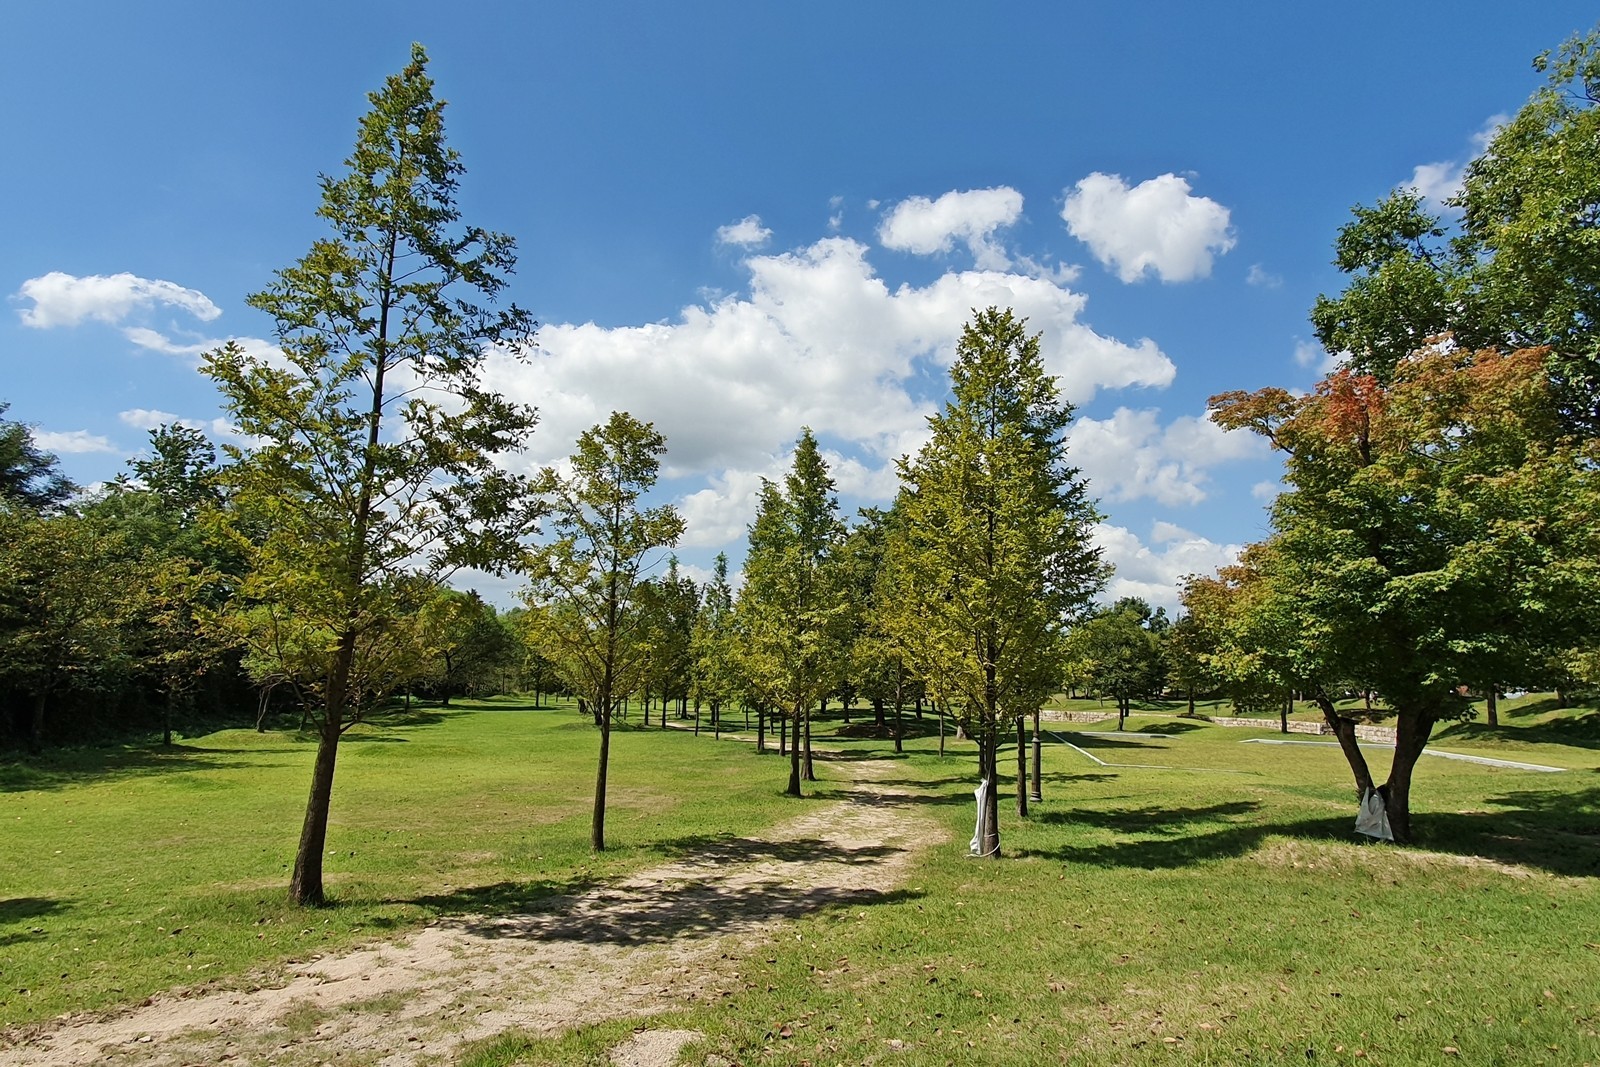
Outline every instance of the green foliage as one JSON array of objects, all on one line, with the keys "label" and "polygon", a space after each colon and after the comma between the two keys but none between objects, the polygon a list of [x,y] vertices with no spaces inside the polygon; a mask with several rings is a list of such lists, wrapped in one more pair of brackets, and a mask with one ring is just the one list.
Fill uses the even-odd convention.
[{"label": "green foliage", "polygon": [[546,499],[553,540],[529,553],[524,564],[531,585],[525,596],[530,612],[530,632],[543,655],[554,664],[572,691],[588,701],[601,737],[591,836],[592,848],[603,850],[608,758],[613,715],[619,702],[638,688],[650,663],[649,618],[638,598],[642,576],[656,551],[673,546],[684,531],[684,521],[672,505],[640,506],[657,480],[665,440],[653,427],[624,412],[613,412],[607,422],[584,431],[570,460],[569,476],[547,467],[538,480],[538,489]]},{"label": "green foliage", "polygon": [[1358,206],[1336,240],[1336,264],[1352,278],[1341,295],[1319,297],[1311,316],[1319,338],[1330,351],[1348,353],[1351,369],[1388,381],[1402,358],[1420,349],[1426,340],[1449,333],[1461,348],[1548,346],[1546,362],[1563,422],[1569,429],[1591,435],[1600,432],[1600,339],[1594,330],[1600,311],[1600,125],[1600,31],[1574,36],[1553,53],[1542,53],[1533,65],[1549,79],[1465,169],[1462,190],[1448,206],[1460,216],[1451,223],[1426,211],[1415,191],[1398,191],[1371,208]]},{"label": "green foliage", "polygon": [[[792,464],[782,486],[763,480],[756,518],[751,526],[744,570],[745,580],[737,605],[737,625],[742,640],[741,663],[745,679],[768,707],[782,710],[799,727],[812,707],[833,690],[839,681],[846,638],[846,597],[836,557],[844,534],[838,515],[833,483],[811,430],[806,428],[797,442]],[[800,795],[798,753],[791,762],[789,793]]]},{"label": "green foliage", "polygon": [[[253,353],[232,342],[206,355],[203,370],[216,381],[235,424],[256,443],[248,450],[234,449],[225,477],[233,542],[251,564],[240,594],[246,625],[256,604],[284,624],[326,636],[296,642],[303,650],[323,653],[301,681],[323,678],[322,745],[290,893],[301,903],[321,900],[320,866],[337,741],[352,696],[357,649],[377,642],[395,626],[395,579],[412,572],[431,578],[460,564],[499,569],[512,559],[528,522],[526,481],[495,466],[494,456],[521,447],[535,414],[481,388],[482,369],[491,349],[518,353],[529,343],[534,322],[519,308],[490,309],[514,264],[514,242],[504,235],[460,224],[457,195],[463,165],[444,139],[443,102],[435,100],[424,50],[413,45],[410,64],[374,93],[342,177],[322,177],[319,215],[332,231],[249,302],[273,317],[282,356]],[[369,670],[364,684],[377,685],[384,674]]]},{"label": "green foliage", "polygon": [[[35,511],[46,511],[59,507],[76,491],[76,486],[57,470],[57,457],[36,447],[30,428],[22,423],[0,418],[0,502]],[[0,402],[0,417],[10,408],[8,403]]]},{"label": "green foliage", "polygon": [[[1397,365],[1392,385],[1341,370],[1306,397],[1292,397],[1274,389],[1212,397],[1214,416],[1222,426],[1260,431],[1286,453],[1286,491],[1273,508],[1274,537],[1246,557],[1243,570],[1232,579],[1234,674],[1246,659],[1281,683],[1312,688],[1332,721],[1331,693],[1345,685],[1378,691],[1397,711],[1401,755],[1388,785],[1390,813],[1398,836],[1408,830],[1410,770],[1436,723],[1463,713],[1460,685],[1534,685],[1549,657],[1591,636],[1600,533],[1590,517],[1600,512],[1600,456],[1594,441],[1562,436],[1559,403],[1539,352],[1438,352],[1409,357]],[[1366,788],[1365,766],[1353,745],[1346,747],[1359,785]]]},{"label": "green foliage", "polygon": [[1120,601],[1110,609],[1098,613],[1072,630],[1065,642],[1066,658],[1070,665],[1074,682],[1100,694],[1116,698],[1122,719],[1128,715],[1132,699],[1158,695],[1164,687],[1166,673],[1160,636],[1162,629],[1149,625],[1154,618],[1147,605],[1136,601]]}]

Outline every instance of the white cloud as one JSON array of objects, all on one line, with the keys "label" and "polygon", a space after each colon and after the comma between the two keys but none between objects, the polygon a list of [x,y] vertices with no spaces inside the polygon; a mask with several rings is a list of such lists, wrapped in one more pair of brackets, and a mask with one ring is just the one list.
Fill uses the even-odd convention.
[{"label": "white cloud", "polygon": [[1409,185],[1435,210],[1447,209],[1446,201],[1461,193],[1464,170],[1464,164],[1451,161],[1443,161],[1415,166]]},{"label": "white cloud", "polygon": [[62,432],[38,431],[33,432],[33,441],[42,450],[57,454],[120,453],[120,449],[104,436],[93,434],[85,430],[74,430]]},{"label": "white cloud", "polygon": [[1094,528],[1093,541],[1102,551],[1104,559],[1115,566],[1115,572],[1101,598],[1108,604],[1122,597],[1141,597],[1154,606],[1164,607],[1174,615],[1179,609],[1179,589],[1182,579],[1189,574],[1211,575],[1219,567],[1236,562],[1243,545],[1217,543],[1165,523],[1156,523],[1152,533],[1152,541],[1163,546],[1159,551],[1144,544],[1137,535],[1123,527],[1101,523]]},{"label": "white cloud", "polygon": [[[1466,163],[1448,160],[1419,165],[1414,168],[1410,181],[1405,184],[1419,194],[1427,207],[1437,212],[1453,213],[1461,210],[1447,202],[1461,193]],[[1498,113],[1489,117],[1478,131],[1469,137],[1474,153],[1481,153],[1486,150],[1498,132],[1510,119],[1506,113]]]},{"label": "white cloud", "polygon": [[288,365],[279,347],[270,341],[251,337],[207,338],[186,342],[176,341],[161,332],[145,327],[124,327],[122,333],[129,341],[146,350],[182,357],[195,366],[199,366],[202,355],[221,347],[229,341],[236,343],[249,355],[263,360],[273,366],[282,367]]},{"label": "white cloud", "polygon": [[1225,431],[1205,417],[1181,416],[1162,427],[1157,410],[1119,407],[1109,419],[1078,419],[1069,430],[1069,458],[1088,477],[1091,494],[1106,501],[1127,501],[1147,497],[1167,506],[1195,505],[1205,500],[1210,467],[1231,461],[1258,457],[1266,451],[1258,438],[1245,431]]},{"label": "white cloud", "polygon": [[1246,277],[1246,283],[1252,286],[1273,289],[1280,288],[1283,282],[1282,277],[1268,271],[1260,264],[1252,264],[1248,270]]},{"label": "white cloud", "polygon": [[747,533],[748,525],[754,518],[763,476],[773,480],[781,476],[781,464],[774,463],[773,468],[763,472],[727,470],[711,477],[706,488],[690,494],[679,501],[677,506],[685,521],[686,529],[678,544],[682,547],[719,547],[742,541]]},{"label": "white cloud", "polygon": [[25,280],[16,295],[33,303],[19,312],[23,324],[35,328],[74,326],[88,319],[114,324],[121,322],[134,313],[160,305],[178,308],[203,321],[210,321],[221,315],[221,310],[201,292],[163,280],[146,279],[127,273],[79,277],[53,270],[42,276]]},{"label": "white cloud", "polygon": [[769,457],[789,450],[802,425],[880,459],[893,458],[920,443],[933,397],[914,395],[924,371],[949,365],[960,329],[975,307],[1008,306],[1030,319],[1029,328],[1042,332],[1046,368],[1059,376],[1066,399],[1084,403],[1099,388],[1167,385],[1175,374],[1173,364],[1147,339],[1132,345],[1101,336],[1078,320],[1085,298],[1044,280],[994,272],[947,273],[926,287],[888,288],[867,263],[865,245],[835,236],[798,251],[751,257],[749,294],[685,308],[677,322],[636,326],[548,325],[541,331],[541,348],[530,363],[494,359],[488,383],[510,397],[539,405],[544,417],[528,462],[545,463],[565,454],[579,433],[617,408],[654,423],[667,438],[666,477],[766,468]]},{"label": "white cloud", "polygon": [[1312,370],[1319,375],[1326,375],[1337,369],[1343,361],[1343,354],[1329,353],[1320,343],[1312,341],[1296,340],[1292,357],[1298,366]]},{"label": "white cloud", "polygon": [[1134,282],[1153,271],[1163,282],[1181,282],[1209,276],[1215,254],[1225,254],[1236,243],[1229,226],[1230,210],[1209,198],[1192,196],[1187,179],[1168,173],[1131,187],[1119,176],[1096,172],[1078,182],[1067,194],[1061,214],[1071,234],[1086,243],[1101,263],[1116,272],[1123,282]]},{"label": "white cloud", "polygon": [[1012,225],[1022,216],[1023,198],[1017,190],[1002,186],[988,189],[947,192],[935,200],[915,195],[896,204],[878,228],[878,238],[885,248],[925,255],[949,252],[957,239],[966,244],[981,270],[1004,270],[1010,266],[1009,256],[994,238],[995,231]]},{"label": "white cloud", "polygon": [[198,428],[200,424],[181,419],[175,414],[155,409],[131,409],[120,412],[118,417],[125,424],[136,429],[149,431],[164,425],[169,425],[175,422],[185,425],[191,425]]},{"label": "white cloud", "polygon": [[1251,494],[1255,499],[1270,502],[1276,499],[1282,489],[1281,482],[1264,480],[1256,483],[1251,487]]},{"label": "white cloud", "polygon": [[737,222],[720,227],[716,232],[716,240],[718,244],[750,248],[759,247],[766,244],[772,236],[772,231],[763,225],[759,215],[751,214]]}]

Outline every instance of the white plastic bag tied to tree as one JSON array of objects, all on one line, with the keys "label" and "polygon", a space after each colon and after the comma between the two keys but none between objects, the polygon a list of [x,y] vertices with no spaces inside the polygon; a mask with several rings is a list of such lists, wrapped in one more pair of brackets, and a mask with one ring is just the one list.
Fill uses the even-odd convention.
[{"label": "white plastic bag tied to tree", "polygon": [[1379,840],[1394,841],[1388,818],[1387,810],[1382,794],[1376,790],[1368,790],[1363,793],[1360,802],[1355,827],[1356,832]]},{"label": "white plastic bag tied to tree", "polygon": [[974,835],[969,845],[969,851],[972,856],[984,856],[985,820],[987,809],[986,801],[991,782],[985,778],[974,791],[976,806],[976,821]]}]

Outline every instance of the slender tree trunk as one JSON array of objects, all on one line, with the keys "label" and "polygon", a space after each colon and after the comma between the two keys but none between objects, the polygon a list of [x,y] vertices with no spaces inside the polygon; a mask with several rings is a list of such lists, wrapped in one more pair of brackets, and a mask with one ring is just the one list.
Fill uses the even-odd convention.
[{"label": "slender tree trunk", "polygon": [[172,746],[172,724],[174,696],[169,690],[164,704],[163,723],[163,745],[168,747]]},{"label": "slender tree trunk", "polygon": [[903,746],[904,727],[902,702],[897,698],[894,703],[894,732],[895,752],[900,753],[904,751]]},{"label": "slender tree trunk", "polygon": [[803,741],[803,768],[805,781],[816,781],[812,756],[811,737],[811,716],[808,709],[804,716],[803,731],[801,740]]},{"label": "slender tree trunk", "polygon": [[1192,686],[1187,689],[1187,716],[1193,718],[1196,714],[1196,709],[1195,690]]},{"label": "slender tree trunk", "polygon": [[1032,783],[1030,800],[1042,802],[1042,755],[1041,732],[1041,709],[1036,709],[1033,716],[1032,759]]},{"label": "slender tree trunk", "polygon": [[1491,727],[1499,727],[1497,692],[1495,687],[1491,686],[1488,690],[1486,704],[1487,725]]},{"label": "slender tree trunk", "polygon": [[[791,796],[798,797],[802,796],[801,787],[801,756],[799,738],[799,719],[803,711],[803,705],[796,705],[791,716],[785,718],[792,719],[795,736],[789,745],[790,771],[786,793]],[[785,734],[787,735],[789,727],[786,723]]]},{"label": "slender tree trunk", "polygon": [[1313,695],[1313,699],[1323,713],[1325,721],[1332,730],[1351,769],[1356,783],[1356,791],[1358,800],[1376,787],[1355,734],[1356,723],[1354,719],[1339,715],[1331,698],[1325,693],[1319,691]]},{"label": "slender tree trunk", "polygon": [[779,727],[779,746],[778,753],[781,757],[787,757],[789,750],[789,738],[790,716],[785,714],[780,716]]},{"label": "slender tree trunk", "polygon": [[[766,720],[765,709],[757,708],[757,750],[758,754],[765,754]],[[748,707],[746,713],[746,728],[748,728]]]},{"label": "slender tree trunk", "polygon": [[1286,735],[1290,732],[1288,725],[1290,713],[1293,707],[1293,698],[1292,691],[1285,701],[1280,707],[1280,732]]},{"label": "slender tree trunk", "polygon": [[700,707],[697,701],[694,709],[693,728],[693,732],[695,736],[699,736],[700,732],[701,722]]},{"label": "slender tree trunk", "polygon": [[611,728],[610,699],[599,702],[609,710],[602,716],[600,749],[597,771],[594,805],[591,828],[591,846],[594,851],[605,851],[605,817],[608,771],[609,744]]},{"label": "slender tree trunk", "polygon": [[981,733],[985,739],[980,751],[985,763],[984,777],[989,785],[985,796],[984,833],[982,843],[982,855],[986,858],[999,859],[1000,840],[998,817],[998,730],[996,724],[991,720],[983,725]]},{"label": "slender tree trunk", "polygon": [[354,660],[356,632],[349,628],[341,637],[330,676],[324,717],[322,722],[305,817],[289,886],[289,898],[293,903],[304,906],[321,906],[325,900],[322,875],[326,836],[339,741],[341,737],[349,674]]},{"label": "slender tree trunk", "polygon": [[944,708],[940,705],[936,704],[934,710],[938,720],[939,730],[939,755],[942,759],[946,753],[946,736]]},{"label": "slender tree trunk", "polygon": [[885,700],[880,696],[873,696],[872,703],[875,719],[875,724],[878,730],[882,731],[886,728],[885,713]]},{"label": "slender tree trunk", "polygon": [[1016,790],[1017,794],[1016,801],[1017,811],[1019,818],[1026,818],[1028,814],[1028,778],[1026,737],[1023,717],[1019,715],[1015,720],[1016,732]]}]

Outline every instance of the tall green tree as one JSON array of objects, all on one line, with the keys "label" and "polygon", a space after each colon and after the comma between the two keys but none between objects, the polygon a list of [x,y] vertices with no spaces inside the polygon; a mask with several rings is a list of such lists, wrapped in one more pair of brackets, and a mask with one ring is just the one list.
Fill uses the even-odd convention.
[{"label": "tall green tree", "polygon": [[[1598,592],[1592,560],[1600,555],[1600,444],[1563,433],[1563,402],[1540,349],[1505,353],[1429,352],[1402,359],[1389,386],[1372,377],[1337,371],[1306,397],[1272,389],[1212,397],[1213,416],[1222,426],[1258,431],[1286,454],[1286,490],[1273,506],[1274,535],[1255,551],[1239,605],[1246,622],[1237,628],[1260,648],[1263,662],[1284,679],[1306,685],[1343,744],[1359,790],[1382,795],[1396,839],[1409,840],[1412,771],[1436,724],[1466,712],[1458,687],[1491,679],[1506,684],[1533,683],[1551,655],[1595,632],[1591,606]],[[1377,787],[1330,692],[1338,683],[1379,692],[1396,712],[1398,737],[1388,781]]]},{"label": "tall green tree", "polygon": [[739,625],[744,636],[743,671],[765,706],[780,709],[787,718],[794,742],[790,749],[790,772],[786,793],[801,796],[803,735],[812,709],[835,687],[844,645],[842,638],[843,598],[835,559],[843,533],[831,478],[813,433],[806,427],[797,443],[793,460],[782,486],[764,480],[755,520],[750,528],[744,585],[738,603]]},{"label": "tall green tree", "polygon": [[1565,428],[1592,436],[1600,431],[1600,254],[1600,30],[1574,36],[1533,63],[1548,79],[1465,169],[1461,191],[1449,202],[1450,214],[1430,213],[1415,190],[1399,190],[1371,207],[1358,206],[1336,240],[1336,263],[1351,279],[1341,294],[1319,297],[1311,316],[1319,338],[1330,351],[1348,353],[1350,369],[1388,382],[1399,362],[1432,338],[1448,333],[1464,349],[1547,347],[1546,366]]},{"label": "tall green tree", "polygon": [[1104,696],[1114,697],[1118,708],[1118,730],[1123,729],[1134,699],[1158,695],[1164,683],[1165,671],[1159,634],[1162,628],[1150,626],[1154,617],[1147,604],[1136,600],[1123,600],[1074,628],[1066,640],[1067,659],[1074,664],[1073,680]]},{"label": "tall green tree", "polygon": [[980,777],[986,788],[978,851],[984,856],[999,856],[997,754],[1005,731],[1014,726],[1018,737],[1018,813],[1026,812],[1023,720],[1046,700],[1059,682],[1059,642],[1063,629],[1083,612],[1107,574],[1090,534],[1096,515],[1080,473],[1067,464],[1065,433],[1073,415],[1042,363],[1038,338],[1010,311],[992,307],[977,313],[962,331],[951,372],[953,398],[930,420],[931,438],[914,459],[902,461],[901,535],[892,540],[886,561],[910,609],[894,616],[906,647],[921,649],[918,667],[937,701],[948,702],[979,746]]},{"label": "tall green tree", "polygon": [[691,661],[691,684],[695,699],[709,704],[714,728],[720,730],[723,708],[741,695],[744,685],[738,666],[738,654],[734,615],[734,599],[728,577],[728,561],[725,553],[719,553],[714,562],[712,577],[703,587],[699,609],[695,617],[690,643]]},{"label": "tall green tree", "polygon": [[651,426],[624,412],[613,412],[607,422],[582,433],[570,461],[570,475],[548,467],[537,482],[548,503],[552,540],[531,553],[525,565],[531,583],[526,599],[534,616],[532,633],[542,652],[564,672],[569,686],[589,701],[601,734],[590,843],[596,851],[605,849],[605,812],[612,718],[621,699],[637,688],[650,659],[646,617],[636,596],[642,579],[657,552],[675,545],[684,530],[684,521],[672,505],[641,506],[657,479],[666,440]]},{"label": "tall green tree", "polygon": [[393,602],[382,590],[387,578],[406,571],[435,576],[458,564],[499,567],[515,553],[515,538],[527,527],[525,481],[496,467],[493,457],[519,447],[534,424],[534,412],[483,389],[480,375],[491,348],[519,352],[532,341],[533,319],[516,306],[492,309],[514,264],[514,240],[461,222],[456,196],[464,167],[445,139],[442,101],[435,98],[424,49],[413,45],[409,64],[374,93],[342,175],[322,177],[319,215],[332,231],[249,302],[273,318],[282,359],[258,357],[231,343],[207,355],[203,370],[217,382],[235,423],[259,445],[233,454],[227,477],[238,546],[249,555],[251,570],[242,595],[329,634],[317,757],[288,894],[301,905],[322,903],[325,842],[339,739],[347,723],[352,667],[365,634],[386,628]]}]

